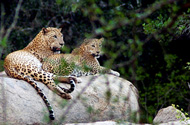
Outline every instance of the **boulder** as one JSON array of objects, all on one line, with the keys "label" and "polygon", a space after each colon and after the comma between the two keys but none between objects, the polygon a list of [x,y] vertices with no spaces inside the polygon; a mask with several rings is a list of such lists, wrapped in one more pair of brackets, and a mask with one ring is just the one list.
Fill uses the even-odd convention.
[{"label": "boulder", "polygon": [[[43,83],[37,82],[47,97],[51,104],[54,110],[55,116],[55,121],[49,121],[49,114],[47,109],[43,101],[34,88],[28,83],[24,81],[8,77],[4,72],[0,72],[0,124],[49,124],[56,123],[60,124],[73,123],[84,123],[100,121],[111,120],[124,120],[128,122],[138,122],[139,116],[138,91],[132,83],[122,78],[111,75],[101,75],[81,77],[82,83],[77,84],[75,91],[71,94],[73,98],[71,100],[67,100],[63,99],[47,88]],[[61,83],[59,84],[65,87],[69,87],[69,85],[63,84]]]},{"label": "boulder", "polygon": [[172,106],[168,106],[168,107],[160,109],[157,114],[153,121],[153,123],[166,123],[171,122],[178,121],[182,120],[180,121],[186,121],[186,117],[185,117],[184,113],[183,113],[179,110],[175,108]]},{"label": "boulder", "polygon": [[158,125],[190,125],[190,120],[184,120],[186,121],[180,120],[178,121],[174,121],[165,123],[161,123]]},{"label": "boulder", "polygon": [[[85,123],[69,124],[71,123],[65,124],[68,125],[153,125],[151,124],[144,123],[142,124],[143,123],[139,124],[128,122],[122,122],[108,121],[98,121],[100,122]],[[156,124],[154,125],[189,125],[190,124],[190,120],[185,120],[187,121],[176,121],[164,123]]]}]

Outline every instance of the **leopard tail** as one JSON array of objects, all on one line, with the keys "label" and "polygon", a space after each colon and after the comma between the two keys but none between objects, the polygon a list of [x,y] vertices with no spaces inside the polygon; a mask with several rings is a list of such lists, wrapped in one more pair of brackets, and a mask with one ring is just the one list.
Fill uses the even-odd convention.
[{"label": "leopard tail", "polygon": [[70,81],[69,85],[70,83],[70,88],[69,89],[65,89],[65,88],[58,86],[66,93],[70,93],[74,91],[76,85],[74,80],[70,80]]},{"label": "leopard tail", "polygon": [[55,118],[53,109],[46,96],[35,81],[30,77],[29,76],[25,76],[24,79],[26,81],[35,88],[38,93],[41,97],[46,105],[49,111],[49,118],[52,120],[56,119]]}]

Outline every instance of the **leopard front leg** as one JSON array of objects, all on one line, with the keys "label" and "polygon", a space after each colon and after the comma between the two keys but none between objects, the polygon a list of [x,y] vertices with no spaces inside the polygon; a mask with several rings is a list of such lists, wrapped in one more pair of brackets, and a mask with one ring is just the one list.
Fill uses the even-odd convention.
[{"label": "leopard front leg", "polygon": [[116,71],[110,69],[110,72],[109,73],[119,77],[120,75],[120,73]]},{"label": "leopard front leg", "polygon": [[70,92],[74,91],[75,87],[75,83],[73,82],[72,81],[70,89],[66,89],[59,86],[55,84],[55,83],[52,76],[49,77],[51,78],[47,80],[49,81],[44,80],[46,81],[41,81],[49,87],[47,88],[49,88],[55,92],[60,96],[65,99],[71,99],[72,98],[71,95],[67,94],[68,93],[72,93]]},{"label": "leopard front leg", "polygon": [[66,89],[58,85],[63,91],[64,89],[64,92],[69,93],[73,92],[75,88],[75,81],[71,79],[69,84],[71,85],[70,89]]},{"label": "leopard front leg", "polygon": [[69,83],[70,85],[71,81],[74,81],[76,83],[80,83],[83,81],[81,79],[73,76],[59,76],[55,75],[54,74],[53,79],[63,83]]},{"label": "leopard front leg", "polygon": [[71,99],[71,95],[67,94],[68,92],[72,92],[74,89],[72,85],[70,89],[61,88],[57,85],[55,83],[54,78],[53,80],[54,75],[52,73],[46,72],[42,70],[34,70],[33,72],[32,70],[30,74],[27,75],[29,75],[36,80],[40,81],[45,84],[48,88],[55,92],[60,96],[65,99]]},{"label": "leopard front leg", "polygon": [[80,82],[80,84],[82,80],[79,78],[78,78],[71,76],[65,77],[67,76],[58,76],[54,75],[53,78],[55,80],[59,82],[66,83],[70,84],[70,89],[66,89],[59,86],[62,90],[63,89],[64,92],[69,93],[73,92],[75,88],[76,85],[75,84]]},{"label": "leopard front leg", "polygon": [[71,99],[72,98],[70,94],[64,92],[63,89],[65,88],[60,88],[62,87],[58,86],[54,83],[49,83],[51,84],[47,84],[48,88],[52,90],[60,96],[65,99]]}]

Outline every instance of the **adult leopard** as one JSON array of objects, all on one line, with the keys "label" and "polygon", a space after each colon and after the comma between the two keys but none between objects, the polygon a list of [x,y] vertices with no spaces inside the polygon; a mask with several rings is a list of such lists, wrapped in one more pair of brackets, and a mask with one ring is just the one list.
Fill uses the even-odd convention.
[{"label": "adult leopard", "polygon": [[85,39],[83,43],[80,46],[80,47],[74,49],[71,54],[58,54],[50,56],[43,62],[43,64],[42,68],[46,71],[56,74],[59,74],[65,76],[69,75],[70,76],[77,76],[75,77],[90,75],[94,75],[98,73],[107,73],[112,74],[118,76],[120,76],[120,73],[117,72],[107,68],[100,66],[100,65],[97,59],[98,58],[100,57],[102,43],[104,39],[105,38],[101,38],[99,39],[94,38],[92,39]]},{"label": "adult leopard", "polygon": [[[49,28],[42,28],[42,29],[37,35],[24,49],[13,52],[8,55],[7,56],[4,61],[4,68],[7,75],[11,77],[27,81],[29,83],[34,87],[45,103],[49,111],[49,116],[51,120],[55,119],[53,110],[47,98],[38,85],[35,81],[35,80],[40,81],[45,84],[48,88],[55,92],[60,96],[65,99],[71,99],[71,97],[68,93],[72,92],[73,91],[75,86],[75,82],[77,82],[77,79],[73,77],[66,77],[58,76],[58,77],[51,73],[47,72],[45,72],[42,68],[42,61],[49,56],[53,55],[56,51],[60,51],[60,48],[64,45],[63,36],[60,29],[55,28],[51,27],[47,27]],[[70,83],[72,88],[68,89],[60,88],[59,86],[55,84],[54,80],[55,78],[62,82]]]}]

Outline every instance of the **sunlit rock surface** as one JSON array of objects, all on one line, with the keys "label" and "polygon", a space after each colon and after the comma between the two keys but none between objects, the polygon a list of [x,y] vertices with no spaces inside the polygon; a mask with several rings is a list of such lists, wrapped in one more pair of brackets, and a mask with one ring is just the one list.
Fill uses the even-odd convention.
[{"label": "sunlit rock surface", "polygon": [[[75,91],[71,94],[73,98],[71,100],[67,101],[61,98],[50,90],[43,84],[39,82],[38,83],[40,87],[44,92],[53,107],[56,119],[53,121],[48,121],[49,115],[48,111],[43,101],[34,88],[28,83],[22,80],[18,80],[13,78],[8,77],[4,72],[0,72],[0,123],[15,124],[39,124],[56,123],[60,124],[71,123],[84,123],[100,121],[111,120],[124,120],[128,122],[137,122],[139,119],[138,91],[132,83],[124,79],[111,75],[101,75],[81,77],[82,83],[76,85]],[[68,85],[62,84],[61,85],[69,87]]]}]

